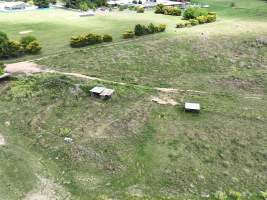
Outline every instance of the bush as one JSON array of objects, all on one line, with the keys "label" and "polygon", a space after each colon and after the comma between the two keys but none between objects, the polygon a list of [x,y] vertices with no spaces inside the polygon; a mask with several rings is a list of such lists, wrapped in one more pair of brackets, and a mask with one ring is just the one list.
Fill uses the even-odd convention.
[{"label": "bush", "polygon": [[113,40],[112,36],[111,35],[107,35],[107,34],[103,36],[103,42],[112,42]]},{"label": "bush", "polygon": [[162,4],[158,4],[155,9],[155,13],[158,14],[164,14],[164,5]]},{"label": "bush", "polygon": [[184,28],[185,27],[185,23],[183,22],[176,24],[176,28]]},{"label": "bush", "polygon": [[24,50],[22,46],[19,42],[15,41],[9,41],[8,44],[8,49],[7,53],[8,57],[17,57],[22,55]]},{"label": "bush", "polygon": [[133,4],[137,4],[137,1],[135,0],[132,1]]},{"label": "bush", "polygon": [[152,23],[151,23],[147,26],[139,24],[136,25],[135,28],[134,32],[136,36],[141,36],[143,35],[156,33],[160,32],[164,32],[166,30],[166,26],[165,24],[161,24],[158,26],[156,26]]},{"label": "bush", "polygon": [[71,47],[82,47],[90,45],[99,44],[97,43],[102,43],[103,41],[103,37],[100,35],[89,33],[88,34],[76,36],[71,37],[70,42]]},{"label": "bush", "polygon": [[160,32],[164,32],[166,29],[166,25],[164,24],[160,24],[158,27],[158,31]]},{"label": "bush", "polygon": [[135,25],[135,27],[134,32],[136,36],[141,36],[149,33],[148,27],[145,26],[140,24],[139,24]]},{"label": "bush", "polygon": [[4,65],[1,61],[0,64],[0,76],[4,74],[5,73],[4,70]]},{"label": "bush", "polygon": [[34,5],[38,7],[39,8],[48,8],[49,6],[49,0],[33,0]]},{"label": "bush", "polygon": [[190,28],[188,27],[192,27],[192,26],[191,22],[187,21],[185,23],[185,27]]},{"label": "bush", "polygon": [[2,32],[0,32],[0,58],[4,58],[17,57],[22,55],[25,53],[38,53],[41,49],[41,48],[35,37],[31,36],[26,36],[21,38],[20,41],[20,42],[9,40],[6,34]]},{"label": "bush", "polygon": [[210,15],[210,14],[206,16],[207,20],[207,23],[214,22],[216,21],[216,15]]},{"label": "bush", "polygon": [[199,21],[195,19],[190,19],[189,21],[192,26],[195,26],[199,24]]},{"label": "bush", "polygon": [[142,2],[143,1],[139,0],[138,4],[142,4]]},{"label": "bush", "polygon": [[144,7],[137,7],[136,9],[137,13],[144,13],[145,10]]},{"label": "bush", "polygon": [[123,35],[123,39],[127,39],[134,38],[134,32],[132,31],[126,31]]},{"label": "bush", "polygon": [[79,7],[80,10],[84,11],[88,11],[89,9],[89,7],[87,3],[85,2],[80,2]]},{"label": "bush", "polygon": [[20,42],[24,49],[25,48],[27,48],[25,47],[31,43],[31,42],[36,41],[38,40],[33,36],[25,36],[21,38],[20,41]]},{"label": "bush", "polygon": [[41,51],[41,47],[38,41],[33,41],[27,45],[25,51],[30,54],[36,54],[40,52]]},{"label": "bush", "polygon": [[151,22],[148,26],[148,32],[151,34],[159,32],[159,28],[152,23]]},{"label": "bush", "polygon": [[195,19],[200,23],[198,24],[201,24],[207,23],[207,16],[200,16]]},{"label": "bush", "polygon": [[195,19],[200,16],[206,16],[208,15],[208,11],[206,9],[194,7],[189,7],[191,8],[186,9],[183,14],[183,18],[187,20],[191,19]]},{"label": "bush", "polygon": [[165,15],[167,15],[180,16],[181,14],[181,9],[177,7],[165,6],[163,9]]},{"label": "bush", "polygon": [[9,56],[7,56],[8,48],[8,44],[9,40],[7,36],[7,34],[4,34],[6,33],[0,31],[0,58],[4,58]]}]

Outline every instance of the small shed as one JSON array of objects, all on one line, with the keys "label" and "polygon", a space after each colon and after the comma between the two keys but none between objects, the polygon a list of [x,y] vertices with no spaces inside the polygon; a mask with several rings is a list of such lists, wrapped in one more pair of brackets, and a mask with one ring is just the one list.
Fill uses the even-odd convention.
[{"label": "small shed", "polygon": [[100,94],[107,88],[103,87],[99,87],[97,86],[95,87],[90,90],[91,95],[93,96],[100,97]]},{"label": "small shed", "polygon": [[200,104],[198,103],[185,103],[185,111],[188,112],[198,112],[196,113],[200,112]]},{"label": "small shed", "polygon": [[102,99],[107,99],[111,98],[114,93],[114,90],[110,89],[107,89],[107,88],[103,91],[102,91],[100,95]]},{"label": "small shed", "polygon": [[105,100],[106,99],[107,99],[111,98],[114,93],[114,90],[113,89],[109,89],[104,87],[95,86],[97,87],[92,88],[90,91],[91,95]]}]

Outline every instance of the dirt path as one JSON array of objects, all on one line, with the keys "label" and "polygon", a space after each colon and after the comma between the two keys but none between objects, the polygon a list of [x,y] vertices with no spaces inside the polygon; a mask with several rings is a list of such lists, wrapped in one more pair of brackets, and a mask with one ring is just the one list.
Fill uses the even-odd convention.
[{"label": "dirt path", "polygon": [[[49,73],[53,73],[60,74],[68,76],[90,80],[95,80],[107,83],[109,83],[121,85],[131,85],[126,83],[121,82],[113,81],[108,80],[95,77],[85,75],[77,73],[73,73],[63,72],[52,70],[46,70],[43,72]],[[140,88],[148,88],[156,90],[160,92],[167,93],[187,92],[194,93],[205,94],[208,92],[193,90],[185,90],[173,88],[168,88],[152,87],[141,85],[133,85]]]}]

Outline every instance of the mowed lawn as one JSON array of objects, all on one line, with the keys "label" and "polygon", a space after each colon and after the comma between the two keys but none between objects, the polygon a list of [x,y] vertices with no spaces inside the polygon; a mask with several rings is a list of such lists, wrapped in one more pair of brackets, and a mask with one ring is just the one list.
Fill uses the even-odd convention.
[{"label": "mowed lawn", "polygon": [[17,39],[23,36],[20,32],[27,31],[34,31],[27,34],[36,36],[41,43],[43,48],[41,56],[50,54],[54,54],[66,50],[71,50],[69,43],[71,36],[73,36],[86,33],[111,34],[116,42],[122,40],[122,35],[125,31],[133,29],[135,24],[139,23],[144,24],[153,23],[158,24],[162,23],[167,24],[170,28],[168,32],[174,32],[174,28],[177,21],[175,18],[168,16],[157,15],[152,12],[148,12],[144,14],[138,14],[133,11],[126,11],[120,12],[117,10],[109,13],[97,12],[96,16],[86,17],[80,17],[78,12],[68,11],[61,9],[46,9],[42,10],[26,12],[6,13],[0,13],[0,24],[1,30],[7,33],[10,38]]},{"label": "mowed lawn", "polygon": [[[211,9],[218,12],[218,22],[182,29],[174,29],[175,25],[182,17],[157,15],[150,12],[138,14],[127,11],[110,13],[106,16],[97,16],[90,18],[79,18],[75,12],[60,10],[48,10],[25,13],[0,14],[1,27],[5,23],[4,31],[18,39],[18,31],[31,30],[42,41],[44,49],[42,55],[58,54],[36,61],[43,66],[57,71],[78,73],[127,84],[121,85],[98,81],[90,81],[57,75],[45,74],[26,77],[18,77],[0,84],[0,134],[6,139],[6,146],[0,146],[0,200],[32,200],[37,197],[47,200],[86,200],[90,199],[103,200],[151,200],[173,199],[174,200],[197,199],[223,200],[227,194],[229,200],[251,199],[264,200],[262,192],[266,192],[267,184],[266,168],[267,164],[267,47],[265,43],[267,32],[267,2],[255,0],[230,1],[210,0]],[[116,41],[106,46],[100,45],[79,49],[72,49],[68,46],[69,36],[87,31],[101,33],[112,33]],[[121,33],[139,23],[145,24],[150,22],[168,24],[167,32],[138,38],[121,44]],[[89,96],[89,89],[96,85],[102,85],[115,89],[115,96],[109,101],[103,101]],[[201,114],[184,113],[183,104],[187,101],[201,103]],[[173,100],[177,105],[160,105],[150,100],[155,97],[165,100]],[[176,88],[179,92],[171,93],[154,91],[154,87]],[[73,138],[73,143],[64,142],[65,137]],[[17,60],[26,60],[31,57],[24,57]],[[230,7],[231,2],[235,2],[235,7]]]}]

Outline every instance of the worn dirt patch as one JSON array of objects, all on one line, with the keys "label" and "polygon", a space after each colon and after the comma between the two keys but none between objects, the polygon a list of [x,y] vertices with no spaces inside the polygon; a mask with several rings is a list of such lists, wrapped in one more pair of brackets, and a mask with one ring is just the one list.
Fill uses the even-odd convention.
[{"label": "worn dirt patch", "polygon": [[151,101],[152,101],[161,105],[171,105],[173,106],[178,105],[178,102],[177,102],[172,99],[168,97],[158,98],[160,97],[154,97],[154,95],[151,99]]},{"label": "worn dirt patch", "polygon": [[46,178],[40,177],[38,177],[40,182],[39,182],[38,186],[39,185],[37,189],[27,194],[27,195],[24,200],[66,200],[70,199],[70,194],[64,190],[64,188],[58,185],[50,180]]},{"label": "worn dirt patch", "polygon": [[2,146],[6,144],[5,141],[4,137],[0,134],[0,146]]},{"label": "worn dirt patch", "polygon": [[37,64],[32,62],[17,62],[19,63],[7,64],[6,63],[5,71],[6,73],[15,74],[29,74],[40,73],[44,71],[40,68],[42,67]]}]

